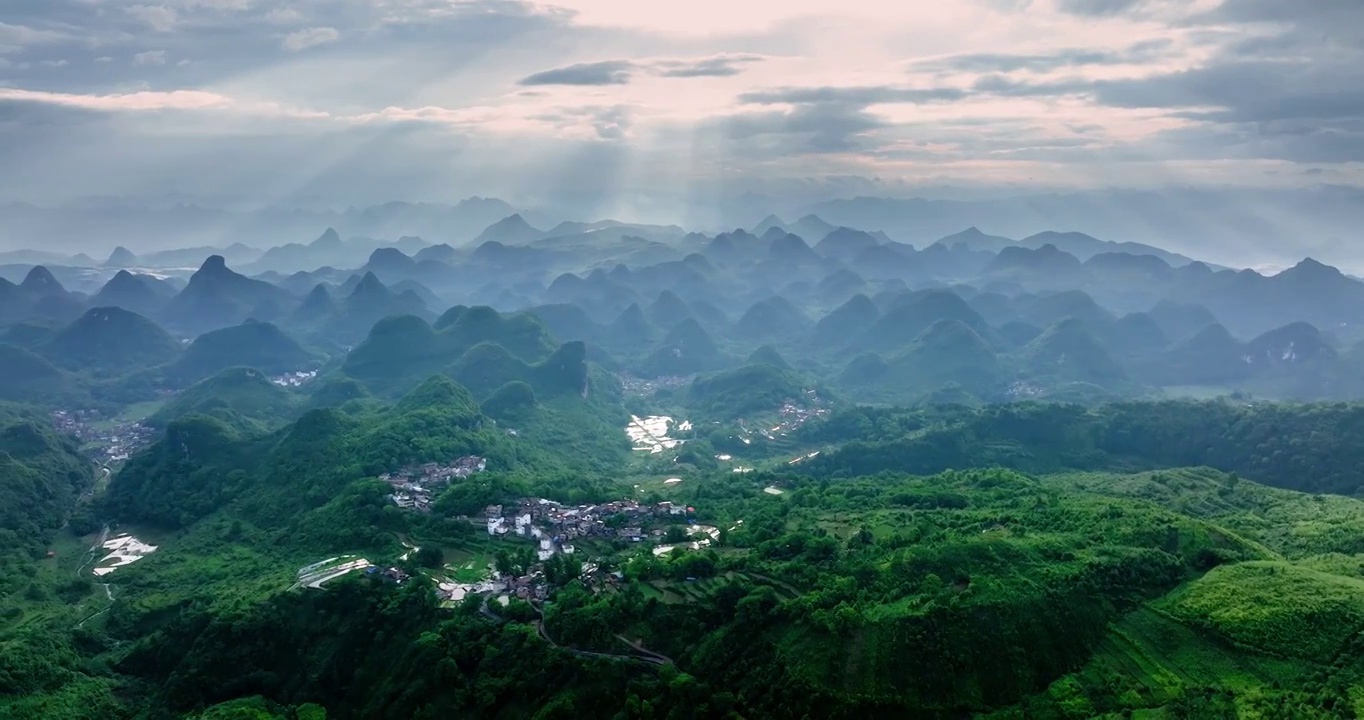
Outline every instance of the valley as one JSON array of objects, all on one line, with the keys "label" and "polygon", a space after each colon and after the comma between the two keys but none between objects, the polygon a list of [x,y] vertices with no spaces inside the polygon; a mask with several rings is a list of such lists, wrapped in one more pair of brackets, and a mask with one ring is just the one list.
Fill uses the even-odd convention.
[{"label": "valley", "polygon": [[[1352,319],[1341,306],[1297,301],[1290,320],[1190,258],[1122,255],[1097,240],[1068,239],[1084,261],[1047,242],[978,250],[969,235],[915,249],[869,232],[837,228],[815,244],[771,228],[701,237],[634,227],[581,240],[581,254],[563,257],[547,237],[444,251],[439,269],[381,247],[357,270],[249,277],[210,257],[173,292],[122,268],[99,295],[139,297],[138,307],[98,307],[66,290],[65,318],[18,314],[4,330],[0,448],[8,466],[0,627],[10,692],[0,710],[16,717],[197,717],[255,707],[267,717],[420,717],[436,708],[478,717],[564,716],[555,707],[647,706],[668,717],[900,716],[1002,720],[1036,718],[1354,717],[1364,530],[1364,405],[1354,403]],[[1364,284],[1310,264],[1255,281],[1255,297],[1332,286],[1332,303]],[[629,267],[626,231],[655,235],[651,262]],[[456,279],[473,271],[502,285],[477,287]]]}]

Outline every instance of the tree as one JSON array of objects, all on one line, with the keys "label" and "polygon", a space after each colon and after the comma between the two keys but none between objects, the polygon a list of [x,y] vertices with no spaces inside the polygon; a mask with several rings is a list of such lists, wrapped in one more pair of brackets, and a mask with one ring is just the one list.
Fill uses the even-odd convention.
[{"label": "tree", "polygon": [[433,569],[442,567],[444,564],[444,553],[440,548],[429,545],[426,545],[417,550],[414,558],[418,566]]}]

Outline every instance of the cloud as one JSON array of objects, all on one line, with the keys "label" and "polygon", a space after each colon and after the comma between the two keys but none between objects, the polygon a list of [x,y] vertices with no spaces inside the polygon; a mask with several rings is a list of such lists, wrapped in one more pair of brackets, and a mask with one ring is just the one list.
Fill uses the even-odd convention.
[{"label": "cloud", "polygon": [[576,64],[535,73],[520,80],[518,84],[524,86],[554,85],[589,86],[626,85],[639,75],[650,75],[668,78],[730,77],[740,74],[745,66],[767,60],[765,56],[754,54],[720,54],[695,58],[618,59]]},{"label": "cloud", "polygon": [[1063,12],[1084,16],[1107,17],[1115,16],[1133,12],[1144,9],[1151,4],[1151,0],[1057,0],[1056,6]]},{"label": "cloud", "polygon": [[133,56],[133,64],[141,66],[157,66],[166,64],[166,52],[163,50],[154,50],[137,53]]},{"label": "cloud", "polygon": [[283,49],[297,52],[313,47],[334,42],[340,39],[340,31],[330,27],[314,27],[293,32],[287,35],[282,42]]},{"label": "cloud", "polygon": [[967,92],[959,88],[945,87],[919,88],[878,85],[855,87],[822,86],[816,87],[786,87],[742,93],[738,98],[741,103],[766,105],[779,104],[839,104],[863,106],[888,103],[922,103],[961,100],[967,96]]},{"label": "cloud", "polygon": [[178,15],[175,9],[165,6],[143,5],[133,5],[124,8],[124,12],[149,26],[157,32],[169,32],[175,29],[178,21]]},{"label": "cloud", "polygon": [[49,44],[56,44],[66,41],[70,38],[63,33],[50,30],[32,28],[24,25],[12,24],[0,21],[0,53],[8,53],[19,52],[30,46]]},{"label": "cloud", "polygon": [[766,60],[765,56],[754,54],[720,54],[711,57],[695,59],[659,60],[652,64],[653,71],[664,77],[684,78],[699,77],[725,77],[734,76],[743,72],[744,66]]},{"label": "cloud", "polygon": [[598,62],[581,63],[539,72],[525,77],[518,81],[518,85],[527,86],[555,85],[588,86],[622,85],[629,83],[636,68],[634,62],[623,60],[610,60]]},{"label": "cloud", "polygon": [[631,113],[629,107],[622,105],[611,106],[587,106],[559,109],[553,112],[532,116],[534,120],[547,123],[560,130],[574,130],[588,128],[599,138],[605,140],[618,140],[624,138],[631,124]]},{"label": "cloud", "polygon": [[229,98],[213,92],[180,90],[168,92],[158,92],[146,91],[121,94],[99,95],[83,95],[37,91],[9,88],[0,88],[0,101],[35,103],[85,110],[107,112],[133,112],[163,110],[203,110],[229,107],[232,103]]},{"label": "cloud", "polygon": [[[777,7],[737,6],[728,14],[718,0],[661,9],[589,0],[0,0],[0,64],[4,86],[47,95],[3,99],[6,147],[22,147],[31,164],[60,148],[103,144],[121,168],[155,154],[144,173],[150,184],[166,182],[203,157],[223,158],[223,174],[317,155],[311,166],[285,169],[302,184],[339,167],[360,167],[400,144],[402,161],[385,161],[419,188],[449,164],[433,148],[458,152],[465,185],[516,187],[528,177],[574,178],[598,170],[584,162],[610,158],[631,188],[667,171],[673,183],[713,186],[717,177],[762,177],[794,187],[810,177],[862,174],[890,179],[939,176],[962,183],[1061,176],[1075,182],[1129,177],[1124,168],[1140,164],[1149,177],[1182,178],[1191,170],[1234,183],[1262,172],[1261,162],[1281,163],[1282,177],[1308,182],[1294,161],[1327,169],[1317,180],[1340,180],[1359,154],[1363,95],[1364,2],[1344,0],[979,0],[941,5],[903,3],[882,9],[834,0],[800,0]],[[0,183],[2,191],[21,196],[74,192],[55,169],[43,184]],[[137,90],[217,94],[227,100],[197,106],[192,98],[126,98]],[[354,176],[328,185],[386,196],[394,187]],[[0,178],[26,167],[13,155],[0,160]],[[108,172],[89,172],[85,185],[95,187]],[[62,168],[88,167],[73,155]]]},{"label": "cloud", "polygon": [[1067,48],[1045,53],[1014,54],[1006,53],[972,53],[946,56],[913,62],[910,67],[915,70],[944,73],[1007,73],[1021,71],[1036,73],[1047,73],[1059,70],[1098,66],[1128,65],[1145,63],[1159,58],[1172,47],[1173,43],[1168,37],[1136,43],[1120,50]]},{"label": "cloud", "polygon": [[268,23],[282,25],[292,25],[301,23],[305,21],[304,15],[297,8],[283,7],[276,7],[267,12],[264,18]]}]

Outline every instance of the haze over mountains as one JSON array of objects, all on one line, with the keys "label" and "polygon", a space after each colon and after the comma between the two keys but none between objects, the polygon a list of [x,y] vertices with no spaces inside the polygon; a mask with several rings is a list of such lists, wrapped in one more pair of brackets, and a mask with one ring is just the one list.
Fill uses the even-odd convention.
[{"label": "haze over mountains", "polygon": [[[362,345],[384,319],[405,316],[439,327],[449,308],[483,307],[534,316],[558,341],[582,341],[593,360],[617,371],[645,376],[687,376],[739,367],[757,348],[768,347],[797,370],[863,402],[912,402],[948,390],[978,403],[1040,396],[1088,399],[1153,396],[1193,387],[1304,399],[1353,397],[1364,389],[1354,378],[1364,326],[1364,283],[1310,257],[1274,274],[1216,265],[1157,246],[1050,229],[1018,239],[984,232],[973,225],[916,246],[875,225],[845,226],[811,213],[789,221],[771,214],[751,226],[708,235],[678,227],[614,223],[562,223],[542,229],[515,211],[461,235],[462,241],[438,244],[405,232],[394,241],[346,236],[330,227],[302,241],[273,246],[167,249],[140,254],[120,245],[103,263],[50,257],[68,264],[10,264],[0,270],[19,281],[0,280],[0,317],[9,326],[1,340],[67,367],[74,357],[116,363],[98,353],[47,353],[96,321],[126,323],[129,337],[147,334],[146,326],[198,345],[215,333],[256,326],[323,357]],[[167,389],[204,378],[206,372],[156,372],[154,382]],[[267,352],[307,367],[317,364],[300,350]]]},{"label": "haze over mountains", "polygon": [[[1364,191],[1350,187],[1317,186],[1291,190],[1194,189],[1158,191],[1095,191],[1049,194],[996,193],[982,198],[961,198],[949,193],[923,197],[855,197],[794,200],[788,197],[746,194],[688,215],[682,225],[711,234],[736,227],[752,228],[758,236],[775,226],[816,243],[837,225],[878,230],[899,241],[921,246],[976,224],[994,235],[1022,238],[1061,227],[1118,242],[1143,243],[1227,265],[1282,268],[1307,255],[1364,272],[1364,253],[1351,240],[1364,223]],[[40,238],[71,253],[104,260],[116,244],[130,251],[109,260],[114,267],[129,266],[134,252],[144,265],[193,268],[211,246],[235,265],[264,260],[258,268],[291,272],[320,266],[304,247],[322,228],[335,227],[345,238],[388,238],[411,255],[419,248],[402,246],[401,236],[419,236],[432,243],[457,246],[485,240],[512,241],[572,234],[613,223],[588,222],[575,207],[529,209],[492,198],[475,197],[455,203],[392,202],[334,210],[304,204],[248,209],[214,200],[180,199],[174,202],[106,199],[51,207],[11,203],[0,208],[6,221],[0,233],[0,263],[61,264],[69,261],[63,252],[27,250]],[[681,218],[661,215],[653,223],[675,227]],[[351,260],[367,244],[352,243]]]}]

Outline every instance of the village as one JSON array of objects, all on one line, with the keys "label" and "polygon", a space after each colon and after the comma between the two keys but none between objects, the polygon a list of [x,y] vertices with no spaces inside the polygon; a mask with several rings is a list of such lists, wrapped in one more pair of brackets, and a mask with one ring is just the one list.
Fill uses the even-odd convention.
[{"label": "village", "polygon": [[299,387],[311,381],[316,378],[317,374],[316,369],[311,371],[297,371],[285,373],[281,375],[270,378],[270,382],[281,387],[290,387],[294,388]]},{"label": "village", "polygon": [[[549,587],[544,565],[558,556],[581,556],[575,541],[604,540],[637,543],[666,536],[664,526],[685,523],[689,526],[687,535],[695,540],[655,548],[654,554],[659,555],[678,547],[699,549],[719,540],[719,529],[694,524],[695,508],[669,501],[662,501],[651,505],[628,499],[597,504],[570,507],[546,498],[524,498],[515,505],[492,505],[485,509],[485,530],[491,538],[522,538],[536,543],[535,562],[527,562],[512,572],[502,572],[493,567],[489,578],[473,583],[442,582],[438,586],[442,600],[456,602],[471,594],[507,595],[530,601],[542,601],[547,598]],[[581,576],[595,584],[611,584],[620,581],[619,573],[602,573],[599,561],[583,560],[580,566]]]},{"label": "village", "polygon": [[646,530],[655,519],[686,521],[695,512],[694,508],[666,501],[649,506],[629,499],[593,505],[566,507],[551,499],[523,499],[517,506],[509,508],[497,504],[486,508],[487,531],[490,536],[513,535],[541,539],[541,552],[552,555],[555,548],[568,554],[573,553],[571,541],[581,538],[621,539],[637,543],[651,535],[662,536],[663,529]]},{"label": "village", "polygon": [[454,480],[467,478],[486,469],[486,459],[478,456],[463,456],[447,463],[430,463],[404,468],[398,471],[381,475],[379,479],[393,487],[394,491],[388,496],[394,504],[403,509],[414,509],[420,512],[429,512],[433,494],[445,488]]},{"label": "village", "polygon": [[84,445],[97,447],[96,457],[104,464],[126,461],[131,455],[154,441],[156,430],[139,422],[112,422],[104,418],[102,414],[93,410],[79,410],[73,411],[57,410],[52,413],[53,424],[58,431],[74,437]]}]

